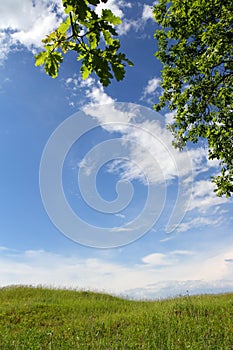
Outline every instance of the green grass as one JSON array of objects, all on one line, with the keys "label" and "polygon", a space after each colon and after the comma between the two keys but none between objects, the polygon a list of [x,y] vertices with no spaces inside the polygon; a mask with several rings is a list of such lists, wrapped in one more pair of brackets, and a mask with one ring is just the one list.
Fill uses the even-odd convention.
[{"label": "green grass", "polygon": [[201,349],[233,350],[233,293],[217,295],[188,296],[165,300],[152,301],[132,301],[114,297],[109,295],[90,292],[81,292],[69,290],[59,290],[25,287],[0,288],[0,349],[13,350],[28,350],[32,349],[43,350],[55,350],[62,349],[73,350],[80,349],[87,350],[148,349],[171,350],[182,349],[203,350]]}]

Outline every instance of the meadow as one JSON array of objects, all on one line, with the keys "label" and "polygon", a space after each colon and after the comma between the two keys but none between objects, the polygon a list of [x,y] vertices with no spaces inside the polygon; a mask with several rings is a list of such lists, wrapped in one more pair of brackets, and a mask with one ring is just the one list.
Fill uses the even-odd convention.
[{"label": "meadow", "polygon": [[146,301],[136,301],[119,298],[105,294],[83,291],[52,289],[39,287],[35,288],[22,286],[16,287],[6,287],[0,289],[0,350],[59,350],[74,350],[78,349],[87,350],[125,350],[129,349],[166,350],[186,349],[197,350],[207,349],[216,350],[233,350],[233,293],[214,295],[183,296],[164,300]]}]

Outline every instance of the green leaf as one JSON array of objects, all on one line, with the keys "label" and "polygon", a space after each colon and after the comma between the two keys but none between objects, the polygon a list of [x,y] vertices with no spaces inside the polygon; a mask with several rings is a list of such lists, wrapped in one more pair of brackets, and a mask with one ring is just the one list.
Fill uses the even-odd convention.
[{"label": "green leaf", "polygon": [[105,41],[108,46],[112,45],[114,40],[111,35],[109,31],[105,30],[103,30],[103,33]]},{"label": "green leaf", "polygon": [[118,64],[118,65],[113,64],[112,67],[115,77],[118,80],[116,81],[120,81],[124,78],[125,74],[125,70],[123,65],[122,64]]},{"label": "green leaf", "polygon": [[96,49],[97,45],[98,45],[97,36],[94,32],[91,32],[91,33],[87,35],[89,41],[90,49],[92,50]]},{"label": "green leaf", "polygon": [[47,51],[43,51],[41,52],[37,55],[35,55],[35,66],[39,66],[44,64],[46,59],[48,55]]},{"label": "green leaf", "polygon": [[102,19],[108,22],[114,24],[112,25],[117,25],[121,24],[121,20],[120,17],[115,16],[110,9],[103,9],[102,12]]},{"label": "green leaf", "polygon": [[58,30],[57,28],[58,32],[60,32],[61,34],[65,34],[69,28],[71,24],[70,21],[70,17],[67,17],[67,19],[59,25]]},{"label": "green leaf", "polygon": [[72,13],[74,9],[73,6],[67,4],[66,6],[65,3],[67,3],[63,0],[63,5],[65,8],[64,12],[66,13],[64,14],[69,14],[71,11]]},{"label": "green leaf", "polygon": [[81,68],[82,78],[84,80],[86,80],[89,76],[91,74],[92,70],[85,65],[84,63]]}]

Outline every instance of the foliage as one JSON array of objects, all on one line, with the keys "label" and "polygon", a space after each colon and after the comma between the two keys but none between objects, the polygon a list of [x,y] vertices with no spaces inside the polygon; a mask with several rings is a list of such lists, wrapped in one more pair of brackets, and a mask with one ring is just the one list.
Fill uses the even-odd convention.
[{"label": "foliage", "polygon": [[[175,112],[174,122],[168,126],[174,136],[174,146],[181,149],[189,142],[195,143],[202,139],[207,145],[209,159],[219,161],[221,173],[211,178],[216,185],[215,193],[219,196],[225,195],[229,198],[233,192],[233,29],[233,21],[232,0],[175,0],[171,1],[159,0],[154,6],[154,17],[160,28],[155,34],[159,48],[156,55],[163,65],[161,86],[163,90],[159,103],[154,106],[157,111],[166,107]],[[43,40],[45,50],[36,55],[36,65],[43,65],[47,73],[53,77],[57,77],[60,64],[63,60],[63,54],[74,50],[77,54],[77,59],[82,61],[81,72],[84,80],[94,71],[104,86],[109,84],[114,75],[117,81],[124,79],[125,73],[125,64],[132,65],[123,53],[118,52],[120,45],[115,26],[121,23],[120,18],[116,17],[110,10],[104,9],[100,17],[95,10],[97,5],[108,0],[63,0],[66,17],[57,29]]]},{"label": "foliage", "polygon": [[43,41],[45,50],[35,56],[36,60],[35,65],[38,66],[43,65],[46,73],[55,78],[57,77],[60,64],[63,60],[63,55],[70,51],[75,51],[77,54],[77,60],[82,60],[81,73],[84,80],[94,71],[98,76],[101,83],[105,86],[109,85],[110,81],[114,75],[117,81],[123,80],[125,73],[125,64],[134,65],[131,61],[127,59],[124,53],[118,52],[120,45],[119,39],[116,38],[117,34],[115,27],[121,23],[120,18],[115,16],[110,9],[103,9],[100,16],[95,12],[95,7],[102,2],[105,3],[109,0],[63,0],[65,18],[56,30],[48,35]]},{"label": "foliage", "polygon": [[144,349],[151,350],[155,349],[176,350],[190,349],[195,350],[232,349],[233,294],[193,296],[195,297],[186,296],[166,300],[150,301],[134,301],[117,298],[106,294],[100,294],[84,291],[80,292],[68,290],[56,290],[40,288],[19,287],[0,288],[0,349],[5,350],[20,350],[24,349],[31,350],[50,350],[54,349],[71,350],[123,350],[130,349],[135,350]]},{"label": "foliage", "polygon": [[160,101],[154,108],[158,111],[168,105],[171,110],[176,112],[174,121],[169,127],[175,137],[174,144],[177,148],[182,148],[190,141],[195,143],[202,138],[208,141],[208,159],[219,159],[221,168],[221,175],[212,178],[217,186],[216,193],[220,196],[225,195],[229,197],[233,192],[233,44],[233,21],[232,0],[213,0],[209,1],[201,0],[175,0],[171,1],[160,0],[154,8],[155,21],[162,27],[154,33],[158,43],[159,49],[156,55],[163,64],[161,87],[163,91]]}]

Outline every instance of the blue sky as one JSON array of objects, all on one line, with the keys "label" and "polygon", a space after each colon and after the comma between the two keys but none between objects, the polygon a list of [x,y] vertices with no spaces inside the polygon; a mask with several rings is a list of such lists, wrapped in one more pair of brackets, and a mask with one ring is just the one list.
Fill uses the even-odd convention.
[{"label": "blue sky", "polygon": [[[40,284],[61,287],[71,287],[98,290],[139,298],[154,298],[189,293],[233,291],[233,257],[232,200],[216,197],[209,177],[218,172],[218,163],[206,160],[207,151],[202,143],[181,153],[174,150],[171,145],[171,136],[166,129],[166,123],[172,120],[172,114],[167,111],[157,115],[151,108],[160,95],[160,74],[161,66],[154,56],[156,45],[153,35],[156,27],[151,14],[152,1],[109,1],[109,7],[124,20],[119,29],[122,49],[135,64],[133,68],[128,68],[126,78],[120,83],[113,82],[108,88],[103,88],[94,75],[84,81],[80,80],[79,65],[72,54],[66,56],[57,79],[50,78],[39,68],[35,68],[33,55],[40,47],[42,38],[57,25],[61,11],[60,1],[37,0],[34,6],[31,0],[10,0],[0,3],[1,22],[0,27],[0,121],[1,182],[0,191],[0,286],[15,284]],[[61,163],[65,146],[67,150]],[[58,188],[60,179],[63,185]]]}]

